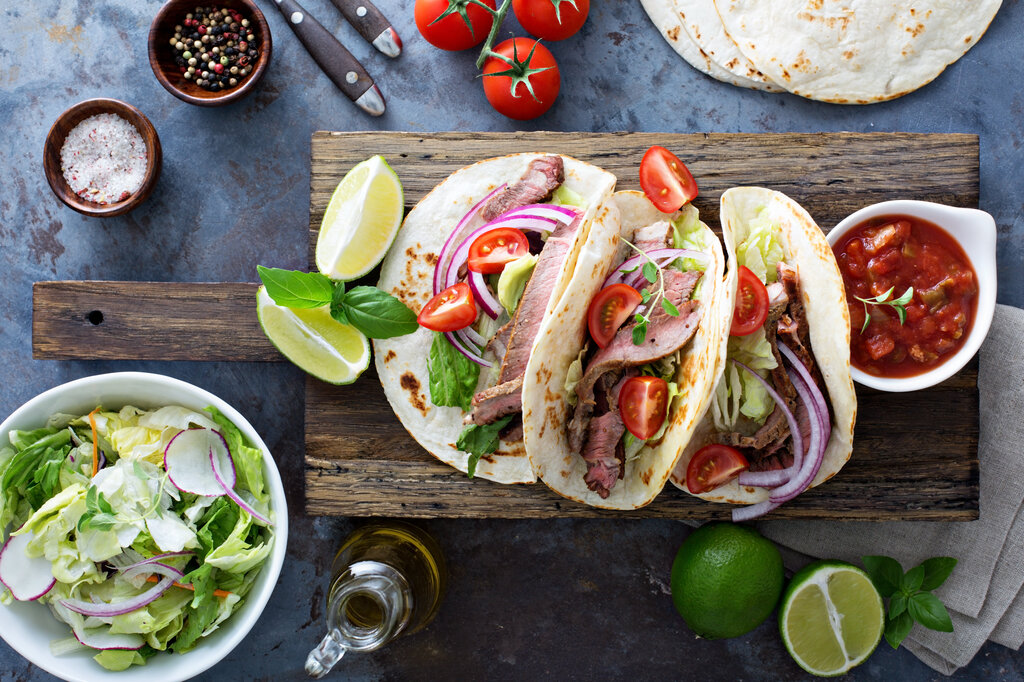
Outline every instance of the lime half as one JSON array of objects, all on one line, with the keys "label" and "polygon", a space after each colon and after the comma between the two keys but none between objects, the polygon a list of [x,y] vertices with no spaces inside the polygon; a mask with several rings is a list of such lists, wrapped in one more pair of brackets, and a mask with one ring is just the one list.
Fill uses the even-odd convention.
[{"label": "lime half", "polygon": [[348,281],[366,274],[381,261],[395,237],[402,221],[404,209],[403,190],[398,177],[382,156],[378,155],[356,165],[343,178],[333,193],[321,224],[316,247],[315,259],[318,270],[331,279]]},{"label": "lime half", "polygon": [[779,617],[780,631],[787,650],[803,669],[817,676],[834,676],[843,674],[866,660],[876,648],[884,632],[884,614],[882,600],[867,574],[858,567],[839,561],[819,561],[804,568],[794,576],[784,595]]},{"label": "lime half", "polygon": [[261,285],[257,294],[258,317],[263,331],[278,350],[297,366],[317,378],[332,384],[347,384],[352,382],[368,367],[370,359],[370,346],[367,338],[355,328],[338,322],[331,317],[328,306],[306,309],[295,309],[276,305]]}]

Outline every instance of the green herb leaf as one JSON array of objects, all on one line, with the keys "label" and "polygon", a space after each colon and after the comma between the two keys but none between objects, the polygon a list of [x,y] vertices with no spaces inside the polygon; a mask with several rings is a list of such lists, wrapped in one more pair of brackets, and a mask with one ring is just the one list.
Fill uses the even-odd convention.
[{"label": "green herb leaf", "polygon": [[351,325],[345,312],[344,299],[346,288],[344,282],[334,282],[334,285],[330,307],[330,313],[332,318],[342,324]]},{"label": "green herb leaf", "polygon": [[906,593],[908,596],[916,592],[921,588],[925,574],[925,570],[922,564],[906,572],[901,579],[899,587],[900,591]]},{"label": "green herb leaf", "polygon": [[953,632],[953,626],[950,616],[942,602],[935,596],[929,592],[919,592],[910,597],[907,606],[908,613],[917,622],[930,629],[943,632]]},{"label": "green herb leaf", "polygon": [[903,574],[902,566],[896,560],[886,556],[863,556],[861,559],[876,588],[884,599],[893,595],[899,587]]},{"label": "green herb leaf", "polygon": [[456,447],[460,450],[470,454],[467,473],[470,478],[474,477],[477,464],[481,456],[492,453],[497,449],[500,441],[499,432],[509,424],[516,415],[510,414],[490,424],[484,425],[473,424],[466,427],[459,436],[456,442]]},{"label": "green herb leaf", "polygon": [[864,322],[860,331],[861,335],[868,326],[871,318],[865,303],[865,317]]},{"label": "green herb leaf", "polygon": [[480,366],[468,359],[452,346],[442,333],[435,333],[428,356],[428,376],[431,400],[434,405],[458,407],[467,412],[471,409],[471,403],[479,378]]},{"label": "green herb leaf", "polygon": [[662,298],[661,304],[665,312],[669,315],[675,317],[679,317],[680,313],[677,307],[670,301],[666,298]]},{"label": "green herb leaf", "polygon": [[644,263],[642,270],[643,275],[648,282],[652,284],[656,283],[658,279],[658,268],[653,261],[648,260],[648,261]]},{"label": "green herb leaf", "polygon": [[895,618],[905,611],[907,606],[907,596],[901,592],[896,592],[890,599],[888,613],[889,618]]},{"label": "green herb leaf", "polygon": [[348,291],[341,300],[348,322],[368,337],[376,339],[388,338],[414,333],[418,328],[416,314],[403,303],[393,296],[375,287],[367,286],[359,286]]},{"label": "green herb leaf", "polygon": [[925,576],[921,586],[921,590],[931,591],[941,586],[953,571],[958,562],[957,558],[949,557],[933,557],[925,561],[921,564],[924,568],[925,572]]},{"label": "green herb leaf", "polygon": [[263,267],[258,265],[257,269],[259,276],[272,300],[279,305],[291,308],[315,308],[331,303],[333,288],[332,281],[322,274]]},{"label": "green herb leaf", "polygon": [[885,638],[893,649],[897,649],[901,643],[909,633],[913,627],[914,621],[908,612],[905,611],[897,617],[886,620],[884,634]]},{"label": "green herb leaf", "polygon": [[[652,296],[652,294],[646,287],[640,291],[642,301],[643,305],[649,302]],[[638,318],[642,319],[642,317],[638,315]]]},{"label": "green herb leaf", "polygon": [[642,345],[645,339],[647,330],[647,323],[645,319],[635,325],[632,332],[632,340],[635,345]]},{"label": "green herb leaf", "polygon": [[637,271],[640,267],[641,266],[637,265],[627,269],[620,269],[619,272],[626,274],[632,273]]},{"label": "green herb leaf", "polygon": [[[899,298],[892,301],[891,304],[895,306],[903,306],[910,302],[913,296],[914,291],[913,287],[909,287]],[[890,295],[892,291],[890,288]]]},{"label": "green herb leaf", "polygon": [[888,300],[894,290],[892,286],[889,290],[882,294],[871,298],[853,297],[857,300],[863,302],[865,313],[865,320],[860,331],[861,335],[867,327],[870,320],[870,314],[868,308],[868,304],[881,305],[888,305],[894,308],[900,321],[901,325],[905,323],[906,317],[906,310],[904,306],[911,301],[913,294],[913,287],[909,287],[898,299],[892,300]]}]

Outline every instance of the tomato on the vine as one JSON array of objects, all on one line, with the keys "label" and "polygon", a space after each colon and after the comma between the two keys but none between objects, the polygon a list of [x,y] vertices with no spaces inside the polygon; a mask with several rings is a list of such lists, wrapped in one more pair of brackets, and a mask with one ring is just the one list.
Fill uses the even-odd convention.
[{"label": "tomato on the vine", "polygon": [[495,47],[493,51],[497,56],[489,56],[483,66],[483,87],[485,95],[494,109],[507,117],[518,120],[527,120],[535,118],[546,112],[554,103],[560,91],[560,73],[554,57],[548,49],[537,41],[522,37],[517,37],[505,41]]},{"label": "tomato on the vine", "polygon": [[590,6],[590,0],[513,0],[513,10],[522,27],[530,34],[546,40],[555,41],[566,39],[577,33],[586,21]]},{"label": "tomato on the vine", "polygon": [[[451,51],[464,50],[479,44],[487,37],[493,25],[493,15],[475,2],[482,2],[494,10],[496,0],[416,0],[414,10],[415,22],[420,33],[429,43],[441,49]],[[437,18],[448,13],[441,20]]]}]

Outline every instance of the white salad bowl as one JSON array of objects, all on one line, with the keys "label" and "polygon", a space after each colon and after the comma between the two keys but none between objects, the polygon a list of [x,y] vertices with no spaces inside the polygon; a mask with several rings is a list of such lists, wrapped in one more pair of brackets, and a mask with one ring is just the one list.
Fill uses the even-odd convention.
[{"label": "white salad bowl", "polygon": [[991,215],[981,210],[948,206],[930,202],[911,200],[892,200],[871,205],[857,211],[843,220],[827,234],[828,243],[834,247],[852,228],[869,219],[886,215],[907,215],[931,222],[943,229],[962,247],[976,274],[978,287],[977,309],[967,339],[956,353],[927,372],[909,377],[884,377],[868,374],[852,365],[851,376],[857,383],[887,392],[906,392],[924,389],[944,381],[963,368],[978,351],[990,328],[995,308],[997,283],[996,260],[996,225]]},{"label": "white salad bowl", "polygon": [[120,672],[108,671],[92,660],[92,653],[84,651],[58,656],[51,652],[50,641],[71,637],[70,627],[55,618],[44,604],[32,602],[14,602],[8,606],[0,605],[0,635],[14,649],[34,664],[52,674],[73,682],[115,681],[120,682],[172,682],[194,677],[221,661],[246,637],[265,607],[276,584],[285,559],[288,531],[288,518],[285,494],[280,475],[267,447],[250,423],[236,410],[219,397],[186,382],[158,374],[135,372],[118,372],[74,380],[46,391],[25,403],[0,424],[0,443],[9,443],[9,432],[16,429],[27,430],[42,427],[53,413],[86,414],[98,405],[111,410],[129,404],[145,409],[175,404],[198,411],[212,405],[238,427],[247,439],[263,452],[265,482],[270,492],[274,523],[274,544],[271,553],[241,607],[190,652],[181,654],[163,652],[153,657],[143,666],[136,666]]}]

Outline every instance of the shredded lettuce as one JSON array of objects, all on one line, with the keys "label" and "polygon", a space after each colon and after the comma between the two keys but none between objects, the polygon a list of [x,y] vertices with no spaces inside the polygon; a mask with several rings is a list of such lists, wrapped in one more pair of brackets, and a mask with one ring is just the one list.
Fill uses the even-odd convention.
[{"label": "shredded lettuce", "polygon": [[753,271],[764,282],[775,282],[777,278],[776,266],[784,257],[783,247],[776,235],[777,231],[775,226],[767,217],[763,208],[758,215],[748,223],[749,231],[746,237],[736,248],[738,262]]},{"label": "shredded lettuce", "polygon": [[586,342],[576,358],[570,363],[564,383],[564,388],[566,392],[566,398],[570,405],[574,407],[578,404],[578,397],[576,393],[576,388],[583,375],[583,361],[589,349],[589,342]]}]

